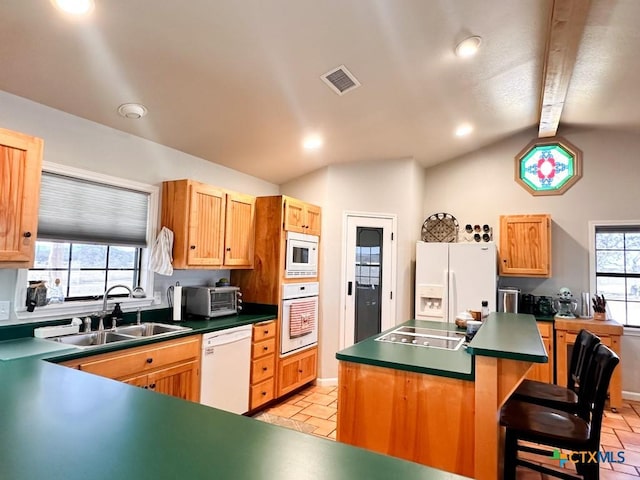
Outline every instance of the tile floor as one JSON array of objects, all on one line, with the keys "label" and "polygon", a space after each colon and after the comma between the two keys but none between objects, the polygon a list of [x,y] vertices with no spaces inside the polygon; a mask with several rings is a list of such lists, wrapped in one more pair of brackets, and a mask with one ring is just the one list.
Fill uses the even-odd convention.
[{"label": "tile floor", "polygon": [[[307,433],[336,440],[337,386],[322,387],[312,386],[257,414],[254,418],[301,431]],[[600,480],[628,480],[640,478],[640,402],[625,401],[618,414],[606,409],[601,434],[601,446],[604,451],[612,451],[616,453],[620,450],[624,451],[625,463],[602,463]],[[545,480],[552,478],[527,469],[518,468],[518,480]]]}]

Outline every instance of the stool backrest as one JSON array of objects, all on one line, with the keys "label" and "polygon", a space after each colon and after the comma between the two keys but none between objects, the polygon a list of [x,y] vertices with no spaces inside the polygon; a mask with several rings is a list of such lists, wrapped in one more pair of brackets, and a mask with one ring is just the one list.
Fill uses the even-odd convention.
[{"label": "stool backrest", "polygon": [[573,347],[568,373],[567,387],[578,394],[581,376],[586,373],[587,364],[588,365],[596,347],[600,342],[600,338],[587,330],[583,329],[579,332]]},{"label": "stool backrest", "polygon": [[581,418],[590,423],[591,435],[590,441],[592,449],[599,449],[600,433],[603,413],[609,385],[611,377],[615,368],[619,362],[619,358],[613,351],[603,344],[599,344],[596,348],[592,356],[586,371],[581,380],[582,382],[579,395],[578,414]]}]

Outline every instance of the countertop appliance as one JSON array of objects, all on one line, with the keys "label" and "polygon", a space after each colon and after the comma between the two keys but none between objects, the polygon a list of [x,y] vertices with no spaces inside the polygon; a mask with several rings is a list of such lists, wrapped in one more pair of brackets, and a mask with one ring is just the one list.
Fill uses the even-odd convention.
[{"label": "countertop appliance", "polygon": [[312,278],[317,277],[318,266],[318,253],[319,237],[317,236],[292,232],[287,232],[286,243],[285,278]]},{"label": "countertop appliance", "polygon": [[457,313],[468,310],[480,310],[484,299],[488,302],[489,311],[496,311],[497,261],[496,245],[492,242],[482,243],[435,243],[418,241],[416,247],[415,304],[415,319],[454,322]]},{"label": "countertop appliance", "polygon": [[200,403],[234,413],[242,414],[249,410],[249,396],[252,325],[245,325],[239,327],[203,334],[202,345],[201,374],[201,388]]},{"label": "countertop appliance", "polygon": [[519,313],[520,299],[520,289],[515,287],[502,287],[498,289],[498,312]]},{"label": "countertop appliance", "polygon": [[319,282],[305,282],[307,283],[283,284],[281,340],[281,356],[285,356],[300,350],[317,344],[318,338],[318,304]]},{"label": "countertop appliance", "polygon": [[187,313],[206,317],[215,317],[227,315],[236,315],[242,308],[242,295],[238,287],[231,286],[221,287],[199,286],[192,286],[190,287],[183,287],[184,292],[183,296],[185,303],[185,308]]}]

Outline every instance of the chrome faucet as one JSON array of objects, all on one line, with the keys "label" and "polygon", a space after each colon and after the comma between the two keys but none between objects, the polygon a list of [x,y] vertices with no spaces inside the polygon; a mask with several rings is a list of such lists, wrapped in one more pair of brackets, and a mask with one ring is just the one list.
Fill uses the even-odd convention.
[{"label": "chrome faucet", "polygon": [[[117,288],[122,288],[126,289],[129,293],[128,297],[132,299],[133,293],[131,288],[127,286],[122,284],[117,284],[119,285],[114,285],[110,287],[104,292],[103,299],[103,304],[100,322],[102,326],[102,321],[108,314],[107,308],[108,298],[109,293],[113,290]],[[116,324],[116,321],[114,317],[112,328],[115,328]]]}]

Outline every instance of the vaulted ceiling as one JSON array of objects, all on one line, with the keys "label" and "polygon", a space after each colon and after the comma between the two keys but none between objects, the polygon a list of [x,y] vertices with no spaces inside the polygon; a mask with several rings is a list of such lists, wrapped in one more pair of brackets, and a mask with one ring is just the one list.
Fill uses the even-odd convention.
[{"label": "vaulted ceiling", "polygon": [[[199,0],[180,2],[168,0],[98,0],[90,17],[73,20],[59,13],[47,0],[7,0],[0,7],[0,89],[279,184],[330,163],[412,157],[426,166],[445,161],[539,124],[540,136],[552,135],[556,126],[584,125],[640,131],[640,89],[636,86],[640,67],[639,1],[635,0],[519,0],[515,2],[496,0]],[[320,75],[344,64],[362,85],[341,96],[328,89]],[[454,56],[455,43],[472,34],[483,37],[477,56],[465,59]],[[129,120],[117,115],[118,105],[128,102],[142,102],[150,112],[143,119]],[[325,140],[321,149],[309,153],[302,148],[302,138],[316,132]],[[460,139],[453,134],[457,126],[465,121],[474,125],[473,133]]]}]

